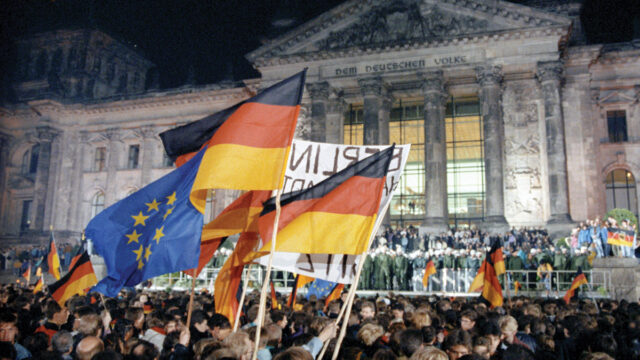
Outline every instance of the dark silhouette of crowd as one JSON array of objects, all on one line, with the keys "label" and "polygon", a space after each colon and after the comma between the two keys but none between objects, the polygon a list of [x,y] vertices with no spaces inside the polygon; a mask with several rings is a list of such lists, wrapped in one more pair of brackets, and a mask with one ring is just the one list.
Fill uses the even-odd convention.
[{"label": "dark silhouette of crowd", "polygon": [[[346,336],[341,344],[339,359],[473,359],[565,360],[576,359],[640,359],[640,304],[623,301],[581,299],[577,294],[567,305],[563,300],[515,296],[505,300],[504,306],[491,309],[475,297],[454,299],[435,296],[404,297],[392,293],[384,297],[356,298],[351,316],[346,319],[348,323]],[[211,294],[196,293],[190,325],[186,323],[189,294],[184,292],[149,292],[131,289],[123,290],[117,298],[103,298],[98,294],[73,297],[62,307],[42,292],[34,294],[30,289],[11,284],[3,286],[0,292],[0,359],[190,359],[249,359],[253,355],[259,294],[255,291],[247,295],[238,329],[235,333],[228,318],[216,313]],[[286,307],[287,294],[277,294],[278,304],[269,307],[259,344],[258,360],[313,359],[318,357],[324,342],[330,342],[323,359],[330,359],[335,347],[338,325],[335,321],[346,296],[346,290],[342,298],[325,305],[324,299],[299,295],[293,309]]]}]

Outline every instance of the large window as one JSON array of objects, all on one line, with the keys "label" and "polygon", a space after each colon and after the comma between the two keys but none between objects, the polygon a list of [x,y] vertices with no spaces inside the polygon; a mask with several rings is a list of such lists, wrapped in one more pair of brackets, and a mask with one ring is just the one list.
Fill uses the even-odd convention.
[{"label": "large window", "polygon": [[20,231],[23,232],[27,231],[29,229],[31,222],[31,214],[32,200],[24,200],[22,204],[22,211],[21,222]]},{"label": "large window", "polygon": [[40,148],[40,144],[36,144],[23,153],[21,168],[21,173],[25,175],[35,174],[37,171],[38,163]]},{"label": "large window", "polygon": [[484,184],[484,148],[483,127],[478,98],[453,98],[447,103],[445,116],[447,151],[447,183],[448,205],[450,225],[463,226],[481,222],[484,216],[485,189]]},{"label": "large window", "polygon": [[91,218],[95,217],[98,214],[104,209],[104,201],[105,201],[103,192],[99,192],[94,195],[94,196],[92,200],[91,207]]},{"label": "large window", "polygon": [[605,185],[606,191],[606,199],[607,211],[616,208],[625,208],[637,215],[638,213],[635,179],[632,173],[623,169],[617,169],[610,172],[606,177]]},{"label": "large window", "polygon": [[348,112],[346,114],[344,124],[344,143],[350,145],[363,145],[364,137],[363,132],[364,128],[363,115],[363,109],[362,105],[356,106],[350,104]]},{"label": "large window", "polygon": [[628,141],[627,132],[626,114],[625,110],[617,110],[613,111],[608,111],[607,116],[608,134],[609,142],[624,142]]},{"label": "large window", "polygon": [[99,172],[100,172],[105,170],[106,160],[106,147],[98,147],[95,149],[94,162],[94,171]]},{"label": "large window", "polygon": [[129,146],[128,159],[128,164],[127,168],[130,169],[134,169],[138,168],[139,158],[139,153],[140,149],[139,145],[131,145]]}]

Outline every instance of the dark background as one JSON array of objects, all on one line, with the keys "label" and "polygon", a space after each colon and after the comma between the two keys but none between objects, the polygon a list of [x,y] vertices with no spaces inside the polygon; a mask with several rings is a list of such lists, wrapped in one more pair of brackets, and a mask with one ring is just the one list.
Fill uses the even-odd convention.
[{"label": "dark background", "polygon": [[[260,76],[244,58],[245,54],[259,47],[264,40],[275,37],[345,1],[339,0],[157,0],[1,0],[0,5],[0,72],[11,72],[12,56],[12,43],[15,38],[38,32],[62,28],[96,27],[139,50],[158,67],[161,88],[170,88],[182,85],[190,78],[197,84],[213,83],[223,80],[238,80]],[[632,40],[635,34],[640,34],[640,0],[585,0],[581,17],[589,43],[612,43]],[[516,3],[526,3],[531,0],[512,0]]]}]

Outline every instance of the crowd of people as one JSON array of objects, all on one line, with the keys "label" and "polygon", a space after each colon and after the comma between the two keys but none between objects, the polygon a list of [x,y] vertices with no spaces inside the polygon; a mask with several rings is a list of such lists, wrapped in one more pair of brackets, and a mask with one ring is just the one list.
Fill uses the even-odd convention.
[{"label": "crowd of people", "polygon": [[[451,299],[435,296],[406,297],[390,294],[379,298],[356,298],[351,316],[347,318],[347,330],[339,351],[339,359],[374,359],[383,360],[404,359],[471,360],[494,359],[558,359],[640,359],[640,304],[623,301],[600,300],[596,303],[576,296],[567,304],[562,300],[516,297],[505,300],[504,306],[491,309],[476,298]],[[190,323],[186,324],[189,295],[183,292],[150,292],[131,290],[122,291],[117,298],[102,298],[97,294],[73,297],[61,306],[44,293],[10,284],[0,289],[0,359],[76,359],[80,360],[135,359],[250,359],[253,354],[259,294],[255,291],[246,297],[238,328],[235,332],[229,319],[215,312],[212,296],[206,292],[195,295]],[[324,343],[329,343],[322,359],[330,359],[336,346],[339,325],[334,322],[346,296],[342,297],[327,304],[321,298],[299,296],[293,309],[286,306],[286,294],[277,294],[278,305],[268,312],[262,327],[257,356],[260,360],[318,359]]]},{"label": "crowd of people", "polygon": [[[18,276],[26,271],[30,264],[32,268],[39,266],[48,252],[47,245],[31,245],[29,246],[9,246],[0,250],[0,270],[11,270],[14,275]],[[73,256],[81,245],[79,242],[75,244],[68,242],[56,244],[61,264],[63,270],[67,270]]]}]

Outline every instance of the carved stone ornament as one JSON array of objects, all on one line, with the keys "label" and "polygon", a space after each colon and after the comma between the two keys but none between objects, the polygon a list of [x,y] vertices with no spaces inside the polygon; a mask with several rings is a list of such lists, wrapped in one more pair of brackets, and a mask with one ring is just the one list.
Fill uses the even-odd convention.
[{"label": "carved stone ornament", "polygon": [[561,81],[563,77],[564,67],[561,61],[550,61],[548,62],[539,62],[536,74],[539,82],[542,83],[548,81]]},{"label": "carved stone ornament", "polygon": [[330,88],[329,84],[326,82],[319,82],[315,83],[307,83],[306,86],[308,92],[312,100],[327,100],[329,96]]},{"label": "carved stone ornament", "polygon": [[54,138],[60,134],[60,131],[54,128],[47,126],[40,126],[36,128],[38,140],[45,142],[50,142],[54,140]]},{"label": "carved stone ornament", "polygon": [[482,86],[486,86],[499,85],[502,80],[502,66],[484,65],[486,66],[480,66],[476,68],[476,78],[478,83]]},{"label": "carved stone ornament", "polygon": [[387,96],[387,86],[385,85],[380,77],[373,77],[371,78],[364,78],[358,79],[358,83],[360,87],[363,96],[368,96],[372,95],[379,96]]},{"label": "carved stone ornament", "polygon": [[104,131],[103,136],[110,141],[120,141],[122,138],[122,134],[120,130],[116,128],[109,128]]},{"label": "carved stone ornament", "polygon": [[464,34],[480,32],[488,28],[487,20],[480,20],[473,17],[455,14],[443,11],[437,5],[426,5],[417,0],[396,0],[390,2],[386,2],[375,7],[369,12],[363,15],[352,25],[344,29],[330,33],[328,37],[318,42],[318,47],[322,50],[329,50],[357,46],[365,46],[380,45],[388,43],[398,44],[424,41],[440,37],[449,37]]}]

